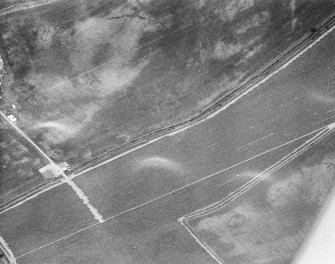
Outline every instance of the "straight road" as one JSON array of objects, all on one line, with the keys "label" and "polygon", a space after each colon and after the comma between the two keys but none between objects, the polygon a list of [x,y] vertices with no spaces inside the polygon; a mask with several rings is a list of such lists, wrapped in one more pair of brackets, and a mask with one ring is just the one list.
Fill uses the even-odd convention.
[{"label": "straight road", "polygon": [[62,177],[62,180],[70,186],[76,194],[83,202],[88,208],[99,223],[103,223],[104,221],[102,217],[99,213],[91,204],[89,200],[85,194],[82,191],[63,171],[47,154],[28,137],[18,126],[9,120],[5,114],[1,111],[0,110],[0,115],[17,131],[20,135],[36,149],[40,154],[42,156],[46,159],[53,168],[56,173]]},{"label": "straight road", "polygon": [[[335,34],[331,33],[320,42],[285,68],[216,116],[186,130],[155,142],[129,154],[72,179],[85,193],[106,221],[102,224],[97,223],[87,211],[79,209],[78,198],[63,185],[24,204],[0,215],[2,235],[13,251],[19,263],[177,263],[214,263],[207,253],[194,241],[178,222],[178,218],[226,197],[231,192],[243,185],[248,177],[241,177],[237,175],[256,175],[281,159],[315,135],[319,129],[335,121],[331,111],[335,104],[335,92],[333,88],[335,81],[335,54],[334,50]],[[183,186],[187,186],[179,191],[173,192]]]}]

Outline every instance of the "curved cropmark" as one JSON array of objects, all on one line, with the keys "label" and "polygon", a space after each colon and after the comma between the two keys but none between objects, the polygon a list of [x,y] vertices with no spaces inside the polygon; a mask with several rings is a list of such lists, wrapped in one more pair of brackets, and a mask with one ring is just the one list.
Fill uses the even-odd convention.
[{"label": "curved cropmark", "polygon": [[43,128],[53,129],[56,130],[60,132],[64,135],[68,137],[70,137],[76,134],[80,129],[77,128],[79,127],[76,127],[70,124],[64,124],[60,122],[54,121],[49,121],[45,122],[39,123],[33,127],[36,129]]},{"label": "curved cropmark", "polygon": [[184,173],[184,169],[182,165],[170,159],[162,157],[156,156],[152,156],[154,157],[149,157],[135,161],[133,165],[133,170],[136,171],[146,169],[163,169],[171,171],[177,173]]},{"label": "curved cropmark", "polygon": [[78,133],[80,129],[80,127],[72,126],[74,125],[65,124],[55,121],[48,121],[46,122],[42,122],[37,124],[32,128],[36,129],[40,129],[44,128],[48,129],[49,140],[50,140],[55,143],[58,143],[68,139],[72,137]]},{"label": "curved cropmark", "polygon": [[48,121],[46,122],[39,123],[33,127],[36,128],[53,128],[65,133],[66,134],[71,134],[73,130],[71,127],[60,123],[60,122],[51,121]]},{"label": "curved cropmark", "polygon": [[313,91],[309,93],[310,100],[311,100],[318,103],[327,104],[333,104],[335,101],[335,97],[328,94],[315,91]]}]

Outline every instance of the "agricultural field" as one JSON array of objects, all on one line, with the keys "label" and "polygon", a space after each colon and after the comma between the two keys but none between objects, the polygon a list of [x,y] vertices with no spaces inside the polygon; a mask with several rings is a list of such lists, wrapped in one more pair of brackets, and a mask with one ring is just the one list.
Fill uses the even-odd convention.
[{"label": "agricultural field", "polygon": [[1,116],[0,119],[0,166],[0,206],[2,206],[11,200],[39,185],[44,183],[45,178],[37,171],[48,163],[33,149],[24,140],[23,141]]},{"label": "agricultural field", "polygon": [[[74,263],[203,264],[228,263],[287,264],[292,262],[311,230],[316,225],[324,205],[329,199],[335,180],[335,92],[333,88],[335,80],[335,18],[333,3],[324,1],[224,1],[174,2],[137,0],[124,2],[59,1],[33,9],[17,11],[1,17],[1,50],[7,68],[3,72],[0,114],[18,118],[14,122],[56,162],[68,161],[77,171],[62,174],[62,180],[45,188],[34,188],[33,192],[0,211],[0,243],[8,246],[17,263]],[[132,141],[147,132],[155,130],[154,136],[161,135],[157,128],[178,122],[198,113],[237,87],[264,65],[272,62],[276,65],[255,79],[262,81],[235,97],[208,118],[183,129],[137,147]],[[10,153],[12,161],[31,157],[30,163],[43,154],[18,128],[6,122],[4,152],[18,151],[20,144],[26,147],[19,158]],[[11,177],[4,178],[5,194],[35,178],[31,176],[19,181],[15,166]],[[104,160],[97,158],[101,153],[124,144],[130,150]],[[303,41],[279,61],[271,59],[303,35]],[[255,43],[262,46],[253,56],[247,56],[254,44],[245,44],[256,38]],[[262,15],[267,22],[254,24],[245,18]],[[321,26],[312,27],[331,13],[333,17]],[[28,173],[28,167],[37,171],[43,164],[30,165],[22,168]],[[178,104],[168,104],[173,97]],[[171,3],[185,3],[182,7]],[[28,146],[27,141],[40,153]],[[109,47],[98,49],[103,44]]]},{"label": "agricultural field", "polygon": [[3,0],[2,2],[1,0],[0,6],[0,10],[6,8],[10,7],[14,5],[22,4],[23,3],[27,1],[23,0]]},{"label": "agricultural field", "polygon": [[266,263],[292,263],[302,245],[306,242],[311,231],[318,222],[320,211],[329,199],[335,184],[335,156],[334,135],[328,138],[310,149],[294,161],[266,177],[249,191],[244,192],[236,199],[212,210],[208,209],[207,212],[192,216],[187,222],[188,229],[197,236],[202,246],[208,250],[219,263],[232,263],[236,264],[253,263],[261,264]]},{"label": "agricultural field", "polygon": [[335,6],[334,1],[292,0],[279,1],[243,0],[224,1],[188,0],[131,0],[127,1],[59,0],[44,6],[9,13],[0,18],[0,45],[5,65],[12,75],[12,80],[3,84],[3,96],[1,108],[8,112],[12,103],[18,106],[11,112],[18,118],[18,125],[56,162],[67,161],[75,168],[109,150],[115,148],[149,132],[180,122],[199,113],[217,99],[237,87],[271,59],[287,48],[333,11]]}]

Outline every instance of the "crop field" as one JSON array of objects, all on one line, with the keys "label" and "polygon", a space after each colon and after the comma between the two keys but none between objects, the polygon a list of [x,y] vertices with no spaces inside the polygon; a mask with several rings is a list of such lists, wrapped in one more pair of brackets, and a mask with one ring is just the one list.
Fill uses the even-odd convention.
[{"label": "crop field", "polygon": [[16,5],[21,4],[28,1],[23,0],[3,0],[2,2],[1,0],[0,6],[0,10],[3,9],[7,8],[13,5]]},{"label": "crop field", "polygon": [[258,174],[247,184],[244,190],[228,196],[221,201],[206,208],[186,216],[180,220],[190,233],[197,241],[218,263],[229,263],[240,264],[255,263],[259,264],[272,263],[291,263],[300,248],[306,240],[311,230],[316,223],[321,209],[325,204],[335,184],[335,149],[334,142],[335,136],[332,134],[310,149],[288,165],[278,162],[269,168],[268,173]]},{"label": "crop field", "polygon": [[47,164],[37,152],[23,140],[17,134],[1,116],[0,119],[0,165],[1,163],[0,172],[0,206],[31,189],[44,182],[44,179],[38,170],[40,168]]},{"label": "crop field", "polygon": [[87,196],[98,211],[103,215],[105,222],[98,224],[87,209],[66,184],[60,185],[0,214],[3,220],[0,224],[2,234],[11,247],[19,263],[74,263],[87,260],[98,263],[118,262],[123,263],[164,264],[168,258],[171,263],[199,263],[203,264],[214,263],[178,222],[178,217],[221,199],[228,193],[238,188],[247,180],[268,167],[275,161],[298,147],[313,135],[303,135],[305,136],[278,148],[267,151],[228,167],[227,164],[198,171],[191,165],[192,159],[182,165],[167,159],[155,157],[142,159],[153,150],[143,150],[134,157],[127,157],[107,164],[89,175],[78,176],[74,180]]},{"label": "crop field", "polygon": [[66,161],[77,167],[106,151],[115,148],[151,131],[180,122],[197,113],[217,99],[237,87],[266,63],[288,47],[334,10],[335,4],[331,1],[241,1],[193,1],[189,0],[129,1],[100,1],[60,0],[47,5],[11,13],[0,17],[0,44],[3,57],[14,81],[3,84],[3,108],[7,109],[13,103],[19,106],[14,112],[18,120],[18,124],[54,161]]},{"label": "crop field", "polygon": [[[335,175],[334,167],[335,93],[333,88],[335,63],[335,24],[333,19],[315,32],[284,62],[279,62],[280,70],[271,72],[256,86],[230,102],[208,118],[184,129],[107,159],[92,166],[82,167],[74,173],[62,174],[62,180],[27,197],[1,211],[1,235],[19,264],[32,263],[73,263],[202,264],[228,263],[233,264],[256,263],[287,264],[293,259],[315,222],[334,185]],[[32,99],[27,99],[15,102],[16,108],[7,103],[1,106],[1,113],[12,114],[18,118],[17,124],[57,162],[80,150],[91,151],[93,142],[87,139],[84,143],[85,130],[107,133],[104,147],[109,148],[107,130],[103,132],[92,125],[101,115],[94,114],[91,121],[83,128],[61,143],[47,143],[62,136],[61,131],[71,129],[70,122],[61,126],[52,119],[43,121],[45,112],[40,113],[41,122],[33,129],[34,118],[30,122],[23,122],[33,112],[23,103]],[[15,99],[15,95],[4,89],[3,97]],[[68,144],[70,149],[62,152],[61,144]],[[115,102],[124,96],[116,92]],[[78,158],[73,154],[71,160],[74,164]],[[155,53],[159,54],[164,50],[161,46]],[[97,150],[101,138],[97,136]],[[11,137],[15,135],[14,131],[8,131]],[[36,147],[24,134],[20,134]],[[113,113],[106,111],[104,117]],[[47,10],[45,5],[38,10]],[[101,109],[108,106],[100,104]]]}]

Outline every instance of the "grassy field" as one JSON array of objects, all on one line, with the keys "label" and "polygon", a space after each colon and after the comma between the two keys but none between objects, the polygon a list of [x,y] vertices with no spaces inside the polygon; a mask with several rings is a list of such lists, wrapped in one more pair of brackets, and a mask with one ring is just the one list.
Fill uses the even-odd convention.
[{"label": "grassy field", "polygon": [[318,145],[314,146],[293,162],[272,174],[250,190],[231,203],[194,217],[187,221],[188,228],[197,235],[200,243],[205,247],[214,251],[215,256],[219,262],[242,264],[247,263],[291,263],[319,218],[320,211],[327,201],[333,189],[335,181],[335,157],[334,134],[330,137],[325,139]]},{"label": "grassy field", "polygon": [[4,204],[38,185],[43,183],[44,179],[38,170],[40,168],[47,164],[37,152],[23,140],[20,137],[1,117],[0,124],[0,153],[1,151],[0,162],[1,165],[0,170],[0,205]]},{"label": "grassy field", "polygon": [[56,161],[68,161],[75,167],[92,159],[104,151],[116,147],[153,130],[179,122],[198,112],[215,100],[240,84],[271,59],[280,53],[334,10],[335,4],[328,0],[316,1],[255,1],[251,0],[213,1],[170,0],[148,1],[112,1],[102,0],[98,1],[60,0],[54,3],[25,11],[19,11],[0,18],[0,44],[3,57],[13,76],[13,81],[5,83],[2,107],[6,109],[13,103],[19,106],[14,112],[19,121],[19,126]]}]

